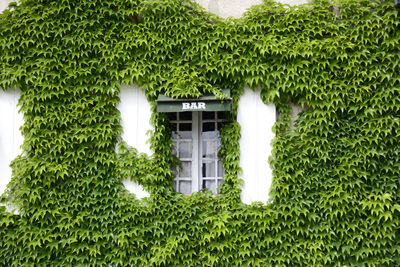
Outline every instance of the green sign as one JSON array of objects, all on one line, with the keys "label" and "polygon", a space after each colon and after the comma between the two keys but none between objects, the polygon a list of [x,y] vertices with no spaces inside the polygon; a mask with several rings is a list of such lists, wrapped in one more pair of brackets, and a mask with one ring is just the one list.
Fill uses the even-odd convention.
[{"label": "green sign", "polygon": [[198,111],[230,111],[231,105],[230,90],[224,90],[223,92],[229,96],[229,98],[223,100],[219,99],[212,95],[206,95],[196,99],[174,99],[162,94],[158,96],[157,103],[157,112],[175,112]]}]

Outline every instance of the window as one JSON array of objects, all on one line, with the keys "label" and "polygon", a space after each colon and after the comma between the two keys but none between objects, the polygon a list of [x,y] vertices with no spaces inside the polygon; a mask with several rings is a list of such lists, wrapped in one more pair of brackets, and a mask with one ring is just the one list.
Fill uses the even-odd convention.
[{"label": "window", "polygon": [[174,143],[173,154],[179,158],[182,166],[175,168],[176,176],[174,183],[175,190],[185,194],[189,194],[207,188],[217,195],[218,191],[218,187],[222,184],[223,180],[224,171],[221,160],[217,157],[220,146],[220,136],[219,132],[226,120],[225,112],[204,112],[198,111],[196,112],[183,112],[169,113],[170,121],[173,128],[172,139]]}]

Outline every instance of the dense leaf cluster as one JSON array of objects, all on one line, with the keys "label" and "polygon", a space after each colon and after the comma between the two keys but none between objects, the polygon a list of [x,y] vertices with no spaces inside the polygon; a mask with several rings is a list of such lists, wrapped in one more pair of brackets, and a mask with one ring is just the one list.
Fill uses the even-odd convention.
[{"label": "dense leaf cluster", "polygon": [[[0,206],[0,263],[6,266],[59,265],[87,266],[247,266],[324,266],[329,265],[392,266],[400,264],[400,118],[399,17],[391,0],[346,0],[336,3],[317,0],[312,5],[289,8],[270,1],[251,8],[242,18],[222,20],[188,0],[22,0],[19,5],[14,4],[0,16],[0,86],[5,89],[17,87],[22,91],[20,106],[26,120],[22,130],[24,137],[23,154],[13,161],[13,176],[3,200],[19,207],[19,214],[10,213]],[[222,129],[222,148],[220,152],[226,172],[221,196],[217,197],[208,192],[195,194],[187,198],[172,191],[173,173],[170,166],[177,161],[171,154],[170,127],[166,115],[154,113],[152,119],[155,129],[150,140],[154,156],[139,154],[121,141],[120,115],[116,106],[119,102],[119,88],[122,83],[141,85],[152,104],[160,91],[174,97],[200,96],[204,93],[222,94],[221,88],[232,88],[234,103],[233,119],[244,84],[261,88],[263,101],[276,103],[281,115],[275,126],[274,150],[271,163],[275,171],[270,204],[240,204],[239,155],[240,127],[236,121]],[[151,194],[150,199],[138,200],[125,190],[121,182],[126,176],[142,184]],[[290,128],[290,106],[292,102],[307,107],[296,122],[296,129]]]}]

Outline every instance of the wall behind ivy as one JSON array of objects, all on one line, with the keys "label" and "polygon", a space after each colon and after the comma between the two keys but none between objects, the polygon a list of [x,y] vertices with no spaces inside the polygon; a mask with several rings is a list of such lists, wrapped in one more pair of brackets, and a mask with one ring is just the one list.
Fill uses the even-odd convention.
[{"label": "wall behind ivy", "polygon": [[[312,6],[288,8],[269,1],[254,7],[240,19],[221,19],[189,1],[134,1],[126,0],[104,1],[75,1],[25,0],[0,16],[0,86],[9,90],[18,87],[22,91],[20,100],[25,122],[22,131],[24,136],[23,153],[13,161],[13,178],[1,202],[19,206],[19,215],[0,210],[0,262],[7,266],[54,265],[212,266],[329,265],[396,266],[400,262],[399,147],[399,16],[391,1],[348,0],[333,4],[328,1],[315,1]],[[231,88],[234,102],[232,121],[221,130],[222,144],[220,153],[226,172],[221,196],[215,197],[210,192],[198,193],[186,198],[172,190],[173,174],[170,167],[177,162],[171,154],[171,128],[165,115],[153,113],[152,119],[155,129],[151,136],[152,157],[145,156],[122,142],[118,95],[121,83],[141,85],[152,105],[158,93],[164,92],[173,97],[196,97],[208,92],[222,97],[221,88]],[[238,100],[246,84],[253,88],[262,88],[261,99],[266,103],[272,102],[279,108],[280,119],[274,126],[276,134],[271,162],[274,172],[271,203],[247,205],[240,203],[239,154],[240,125],[235,120]],[[142,202],[126,192],[121,181],[127,177],[141,184],[152,196]],[[296,128],[290,128],[291,103],[307,107],[296,121]]]}]

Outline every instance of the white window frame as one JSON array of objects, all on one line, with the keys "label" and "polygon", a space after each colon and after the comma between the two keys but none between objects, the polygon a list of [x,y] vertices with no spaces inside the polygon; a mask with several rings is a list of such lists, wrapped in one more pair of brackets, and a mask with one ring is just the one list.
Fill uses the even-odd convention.
[{"label": "white window frame", "polygon": [[[174,186],[176,191],[180,192],[179,186],[181,181],[191,181],[191,192],[189,194],[203,190],[203,181],[209,180],[214,181],[214,186],[210,190],[216,193],[218,188],[223,181],[224,172],[222,166],[221,159],[218,158],[218,153],[220,146],[220,137],[219,133],[215,138],[202,138],[203,126],[203,123],[214,123],[215,129],[218,130],[218,123],[226,122],[226,119],[221,119],[217,117],[219,113],[215,112],[215,119],[202,119],[202,111],[192,111],[192,120],[180,120],[178,111],[176,114],[177,116],[176,120],[170,120],[170,123],[177,124],[177,132],[179,129],[179,123],[191,123],[192,139],[180,138],[173,138],[173,142],[177,144],[175,148],[177,155],[178,153],[180,144],[188,140],[192,141],[191,158],[178,157],[183,162],[191,162],[191,177],[180,177],[180,171],[177,171],[174,181]],[[203,141],[212,141],[217,142],[216,152],[212,158],[203,157]],[[206,162],[214,162],[214,176],[210,177],[203,177],[203,164]],[[219,167],[221,168],[219,173]]]}]

